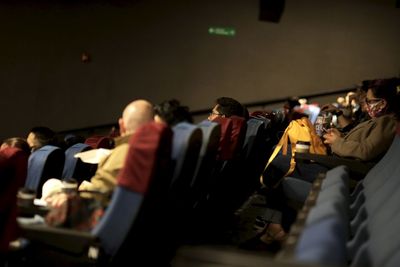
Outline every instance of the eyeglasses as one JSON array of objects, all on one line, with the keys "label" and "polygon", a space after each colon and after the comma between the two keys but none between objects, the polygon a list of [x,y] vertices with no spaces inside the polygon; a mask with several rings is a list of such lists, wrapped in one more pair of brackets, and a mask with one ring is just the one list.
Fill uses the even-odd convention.
[{"label": "eyeglasses", "polygon": [[372,99],[365,98],[365,103],[370,104],[374,104],[379,102],[383,100],[382,98],[370,98]]},{"label": "eyeglasses", "polygon": [[215,115],[216,116],[223,116],[223,114],[213,111],[212,110],[209,114],[209,116]]}]

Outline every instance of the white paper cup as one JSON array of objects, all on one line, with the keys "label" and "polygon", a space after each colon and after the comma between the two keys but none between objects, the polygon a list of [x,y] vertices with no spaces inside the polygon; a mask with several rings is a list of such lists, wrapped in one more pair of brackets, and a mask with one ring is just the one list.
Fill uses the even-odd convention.
[{"label": "white paper cup", "polygon": [[309,153],[310,147],[310,143],[308,142],[298,141],[296,144],[296,152],[299,153]]}]

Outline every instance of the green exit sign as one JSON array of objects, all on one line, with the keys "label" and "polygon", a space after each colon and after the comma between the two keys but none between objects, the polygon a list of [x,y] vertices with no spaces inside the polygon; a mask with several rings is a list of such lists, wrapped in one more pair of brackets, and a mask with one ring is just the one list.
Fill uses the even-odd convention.
[{"label": "green exit sign", "polygon": [[237,31],[233,28],[229,27],[209,27],[208,32],[210,33],[208,34],[216,35],[231,36],[235,36],[236,32]]}]

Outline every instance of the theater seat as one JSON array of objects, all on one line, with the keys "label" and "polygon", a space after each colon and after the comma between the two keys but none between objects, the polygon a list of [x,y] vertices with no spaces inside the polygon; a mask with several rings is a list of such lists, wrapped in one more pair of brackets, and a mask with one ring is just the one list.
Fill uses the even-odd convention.
[{"label": "theater seat", "polygon": [[203,138],[198,161],[196,167],[191,184],[191,205],[195,205],[206,193],[210,184],[210,180],[216,166],[216,161],[221,133],[221,125],[215,122],[212,122],[208,120],[204,120],[198,124],[202,132]]},{"label": "theater seat", "polygon": [[105,136],[102,136],[96,135],[90,137],[85,140],[85,144],[91,145],[90,146],[94,149],[101,148],[110,149],[114,148],[114,142],[113,138]]},{"label": "theater seat", "polygon": [[0,150],[0,228],[0,255],[8,252],[9,247],[9,243],[17,237],[18,231],[16,220],[17,212],[17,200],[16,198],[18,189],[24,185],[26,177],[27,171],[28,155],[20,149],[9,147]]},{"label": "theater seat", "polygon": [[203,138],[201,129],[196,125],[182,121],[173,127],[173,140],[171,157],[174,163],[174,172],[170,188],[169,197],[169,201],[173,209],[187,209],[190,205],[188,202],[190,198],[189,192],[198,160]]},{"label": "theater seat", "polygon": [[231,159],[233,156],[231,148],[230,150],[231,145],[231,141],[232,131],[233,124],[231,119],[219,116],[212,121],[218,123],[221,125],[221,133],[218,151],[217,158],[217,160],[222,161]]},{"label": "theater seat", "polygon": [[68,266],[67,262],[71,264],[83,263],[101,265],[105,264],[120,265],[127,261],[140,266],[145,259],[151,261],[150,255],[158,255],[158,250],[163,250],[163,247],[154,247],[153,244],[160,235],[161,228],[157,219],[165,210],[165,201],[172,176],[170,155],[171,155],[172,132],[167,126],[157,123],[150,123],[138,129],[129,142],[129,149],[125,164],[118,177],[117,186],[113,194],[109,205],[100,221],[90,232],[86,232],[70,229],[51,227],[44,225],[22,225],[25,235],[35,246],[35,253],[31,254],[30,262],[48,264],[51,259],[37,257],[46,250],[48,256],[49,249],[55,255],[53,264]]},{"label": "theater seat", "polygon": [[[397,233],[400,220],[400,208],[398,204],[400,200],[400,165],[398,164],[400,156],[400,124],[398,124],[397,133],[389,149],[384,156],[367,174],[359,183],[355,192],[351,195],[345,190],[348,189],[347,179],[343,179],[336,173],[336,182],[326,177],[322,184],[315,206],[311,208],[306,221],[306,227],[300,236],[295,259],[300,260],[304,259],[315,264],[343,264],[347,263],[355,267],[367,266],[374,267],[399,265],[395,261],[399,259],[400,239]],[[334,227],[320,222],[337,220]],[[320,257],[332,253],[332,251],[338,252],[337,257]],[[355,200],[360,205],[353,205]],[[331,170],[338,170],[339,167]],[[321,238],[325,239],[326,243]]]},{"label": "theater seat", "polygon": [[58,147],[50,145],[46,145],[33,152],[29,157],[28,166],[28,172],[25,187],[36,191],[36,197],[39,198],[41,197],[41,192],[44,182],[51,178],[61,178],[64,165],[65,157],[64,151]]},{"label": "theater seat", "polygon": [[81,159],[73,157],[78,153],[83,152],[92,149],[91,145],[81,143],[77,143],[68,148],[65,152],[65,162],[62,177],[64,179],[72,178],[76,179],[79,183],[86,179],[90,178],[94,174],[92,170],[94,169],[92,164],[88,164],[81,161]]}]

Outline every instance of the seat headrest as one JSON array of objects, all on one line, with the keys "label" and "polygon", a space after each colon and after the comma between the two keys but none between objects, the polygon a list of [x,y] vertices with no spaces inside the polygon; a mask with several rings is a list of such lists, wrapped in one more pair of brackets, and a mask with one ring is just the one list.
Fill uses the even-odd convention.
[{"label": "seat headrest", "polygon": [[229,118],[219,116],[214,119],[211,121],[219,123],[221,125],[221,129],[220,146],[218,150],[218,159],[221,160],[227,160],[232,158],[233,157],[230,145],[231,143],[231,139],[233,124],[232,120]]},{"label": "seat headrest", "polygon": [[146,193],[149,185],[154,175],[158,169],[162,167],[163,162],[168,162],[171,154],[172,132],[168,126],[164,124],[153,122],[151,122],[141,127],[134,133],[129,142],[129,147],[124,166],[118,176],[117,180],[118,184],[127,188],[130,190],[142,193]]}]

